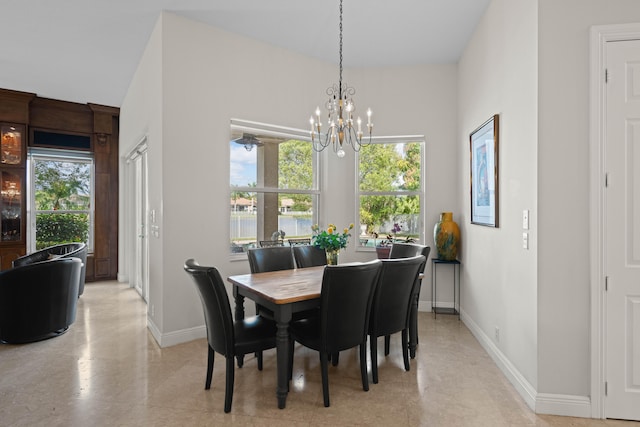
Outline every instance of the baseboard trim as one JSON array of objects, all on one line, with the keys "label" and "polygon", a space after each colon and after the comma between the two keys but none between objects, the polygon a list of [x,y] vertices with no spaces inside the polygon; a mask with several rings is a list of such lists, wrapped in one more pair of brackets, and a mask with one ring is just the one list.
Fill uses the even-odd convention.
[{"label": "baseboard trim", "polygon": [[536,398],[536,413],[587,418],[591,418],[591,402],[589,397],[585,396],[562,395],[539,393]]},{"label": "baseboard trim", "polygon": [[536,412],[536,391],[534,388],[509,360],[495,345],[492,341],[468,315],[463,311],[461,314],[461,319],[495,363],[521,396],[532,411]]},{"label": "baseboard trim", "polygon": [[151,318],[147,317],[147,325],[152,335],[160,347],[163,348],[168,347],[202,338],[206,338],[206,327],[205,325],[162,334],[153,322]]},{"label": "baseboard trim", "polygon": [[563,395],[558,394],[538,393],[535,389],[501,351],[497,348],[493,342],[464,311],[461,314],[461,320],[469,329],[505,376],[511,383],[527,404],[535,413],[586,418],[591,418],[591,402],[589,397],[585,396]]}]

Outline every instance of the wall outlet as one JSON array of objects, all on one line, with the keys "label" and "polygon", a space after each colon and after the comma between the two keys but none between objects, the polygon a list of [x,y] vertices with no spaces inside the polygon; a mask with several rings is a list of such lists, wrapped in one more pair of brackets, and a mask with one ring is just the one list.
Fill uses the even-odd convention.
[{"label": "wall outlet", "polygon": [[495,341],[498,342],[500,341],[500,332],[499,327],[496,326],[494,331]]},{"label": "wall outlet", "polygon": [[522,226],[524,230],[528,230],[529,228],[529,210],[523,210],[522,219]]},{"label": "wall outlet", "polygon": [[529,248],[529,244],[528,237],[529,237],[527,232],[523,232],[522,237],[522,245],[523,249],[527,249]]},{"label": "wall outlet", "polygon": [[155,313],[155,306],[152,304],[150,308],[151,308],[151,317],[154,317]]}]

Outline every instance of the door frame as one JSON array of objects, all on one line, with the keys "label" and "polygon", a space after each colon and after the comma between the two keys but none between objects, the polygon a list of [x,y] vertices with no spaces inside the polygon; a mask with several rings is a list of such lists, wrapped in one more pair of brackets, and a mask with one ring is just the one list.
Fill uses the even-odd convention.
[{"label": "door frame", "polygon": [[[144,210],[141,215],[147,225],[149,221],[148,214],[148,201],[146,191],[142,191],[143,194],[139,194],[137,166],[136,165],[137,161],[146,156],[148,147],[148,139],[146,134],[138,143],[125,157],[125,162],[127,171],[129,210],[127,217],[131,219],[128,223],[128,232],[129,240],[128,245],[133,256],[129,258],[127,273],[128,273],[130,287],[134,287],[138,291],[145,302],[149,301],[149,259],[148,236],[148,226],[145,231],[146,235],[141,245],[146,246],[139,252],[138,245],[140,239],[139,220],[138,222],[140,212],[137,212],[138,205],[137,198],[143,195],[146,200],[143,200]],[[143,167],[140,185],[147,186],[146,160],[142,160]],[[138,277],[143,281],[139,285],[139,289],[136,285]]]},{"label": "door frame", "polygon": [[607,42],[634,40],[640,39],[640,23],[594,26],[590,30],[590,186],[590,272],[591,294],[591,418],[606,418],[605,407],[606,342],[605,289],[604,265],[605,259],[604,247],[605,225],[605,158],[605,91],[605,75]]}]

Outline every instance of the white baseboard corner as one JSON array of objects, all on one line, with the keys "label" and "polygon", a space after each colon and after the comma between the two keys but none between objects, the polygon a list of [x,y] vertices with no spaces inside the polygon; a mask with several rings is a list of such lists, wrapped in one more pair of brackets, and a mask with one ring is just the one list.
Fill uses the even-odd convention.
[{"label": "white baseboard corner", "polygon": [[168,347],[202,338],[206,338],[206,326],[204,325],[199,326],[182,330],[165,333],[161,333],[157,327],[149,317],[147,317],[147,326],[155,340],[161,348]]},{"label": "white baseboard corner", "polygon": [[591,410],[591,402],[589,397],[584,396],[562,395],[538,393],[536,397],[536,405],[535,412],[539,414],[545,414],[567,416],[573,417],[590,418],[592,417]]},{"label": "white baseboard corner", "polygon": [[578,417],[587,418],[591,418],[591,403],[589,397],[581,396],[538,393],[534,388],[503,353],[497,348],[493,342],[479,327],[473,320],[462,311],[461,315],[461,319],[496,364],[501,371],[514,387],[532,411],[539,414],[543,414]]}]

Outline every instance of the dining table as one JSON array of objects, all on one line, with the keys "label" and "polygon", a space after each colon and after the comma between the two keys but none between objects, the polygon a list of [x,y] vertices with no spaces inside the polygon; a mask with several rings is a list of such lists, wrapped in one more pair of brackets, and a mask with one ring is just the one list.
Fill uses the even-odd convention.
[{"label": "dining table", "polygon": [[289,325],[294,314],[300,312],[319,307],[322,282],[325,266],[300,268],[258,273],[253,273],[229,276],[227,280],[233,285],[233,294],[235,301],[235,319],[239,320],[244,318],[244,299],[249,298],[272,312],[277,326],[276,337],[277,372],[277,383],[276,396],[279,409],[285,408],[289,385]]}]

